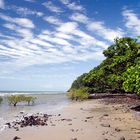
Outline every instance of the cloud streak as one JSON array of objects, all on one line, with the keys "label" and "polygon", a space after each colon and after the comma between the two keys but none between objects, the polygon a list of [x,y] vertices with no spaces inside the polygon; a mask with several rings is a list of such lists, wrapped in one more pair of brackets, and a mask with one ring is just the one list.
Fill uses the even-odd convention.
[{"label": "cloud streak", "polygon": [[50,1],[44,3],[43,4],[46,8],[52,12],[58,13],[62,13],[64,11],[62,9],[56,6]]},{"label": "cloud streak", "polygon": [[135,14],[133,10],[130,10],[126,9],[124,10],[123,10],[122,14],[123,14],[125,21],[125,25],[129,30],[131,32],[135,35],[140,35],[140,19],[137,14]]},{"label": "cloud streak", "polygon": [[11,23],[15,23],[17,25],[27,28],[34,28],[35,26],[33,22],[29,19],[25,18],[16,18],[4,15],[5,14],[0,14],[0,18],[6,21]]},{"label": "cloud streak", "polygon": [[5,5],[4,0],[0,0],[0,8],[3,9],[4,9]]}]

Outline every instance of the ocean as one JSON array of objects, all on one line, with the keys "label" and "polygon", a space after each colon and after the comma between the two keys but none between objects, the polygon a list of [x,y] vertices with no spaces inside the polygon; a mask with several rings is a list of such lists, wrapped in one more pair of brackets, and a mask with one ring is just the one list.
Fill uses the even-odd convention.
[{"label": "ocean", "polygon": [[[29,114],[38,113],[43,113],[54,114],[58,112],[58,111],[62,109],[70,103],[70,100],[67,98],[66,93],[67,92],[53,91],[39,91],[25,92],[21,91],[17,92],[9,91],[3,91],[5,92],[0,92],[0,96],[4,97],[3,98],[3,102],[0,105],[0,132],[2,132],[5,128],[5,124],[6,122],[14,120],[16,115],[17,116],[20,115],[20,112],[24,112]],[[11,95],[16,95],[14,94],[19,94],[30,95],[37,98],[34,104],[29,106],[25,103],[26,104],[19,104],[15,107],[12,106],[7,103],[6,96]]]}]

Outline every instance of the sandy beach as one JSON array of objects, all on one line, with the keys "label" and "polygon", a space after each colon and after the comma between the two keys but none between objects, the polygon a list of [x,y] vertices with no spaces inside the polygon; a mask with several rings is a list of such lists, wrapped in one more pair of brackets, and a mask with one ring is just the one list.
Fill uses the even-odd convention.
[{"label": "sandy beach", "polygon": [[138,118],[139,114],[134,111],[128,109],[125,105],[119,104],[105,104],[100,101],[102,100],[89,100],[87,101],[71,103],[61,111],[59,115],[57,114],[56,114],[49,118],[47,126],[40,126],[36,127],[34,126],[30,127],[30,126],[22,128],[21,128],[17,131],[14,129],[8,129],[1,133],[0,136],[0,140],[13,140],[14,137],[17,136],[22,140],[77,140],[123,140],[124,138],[127,140],[136,140],[140,139],[140,120],[138,120]]}]

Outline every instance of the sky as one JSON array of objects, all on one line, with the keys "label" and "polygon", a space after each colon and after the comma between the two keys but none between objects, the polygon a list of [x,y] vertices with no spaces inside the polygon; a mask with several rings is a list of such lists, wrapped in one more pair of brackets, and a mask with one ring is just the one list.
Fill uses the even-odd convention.
[{"label": "sky", "polygon": [[93,68],[101,63],[101,61],[105,59],[102,53],[109,45],[111,45],[116,37],[122,37],[127,36],[136,37],[140,35],[140,0],[0,0],[0,90],[42,91],[65,91],[69,89],[73,81],[80,75],[89,71]]}]

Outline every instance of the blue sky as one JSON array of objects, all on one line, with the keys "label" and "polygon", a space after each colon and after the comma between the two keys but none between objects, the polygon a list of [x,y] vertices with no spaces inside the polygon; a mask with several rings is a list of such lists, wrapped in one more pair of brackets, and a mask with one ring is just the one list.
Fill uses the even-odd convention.
[{"label": "blue sky", "polygon": [[0,0],[0,90],[22,90],[26,91],[33,90],[68,90],[75,78],[81,74],[87,72],[100,63],[105,58],[102,54],[103,50],[113,43],[114,38],[118,37],[129,36],[135,37],[140,35],[140,0]]}]

